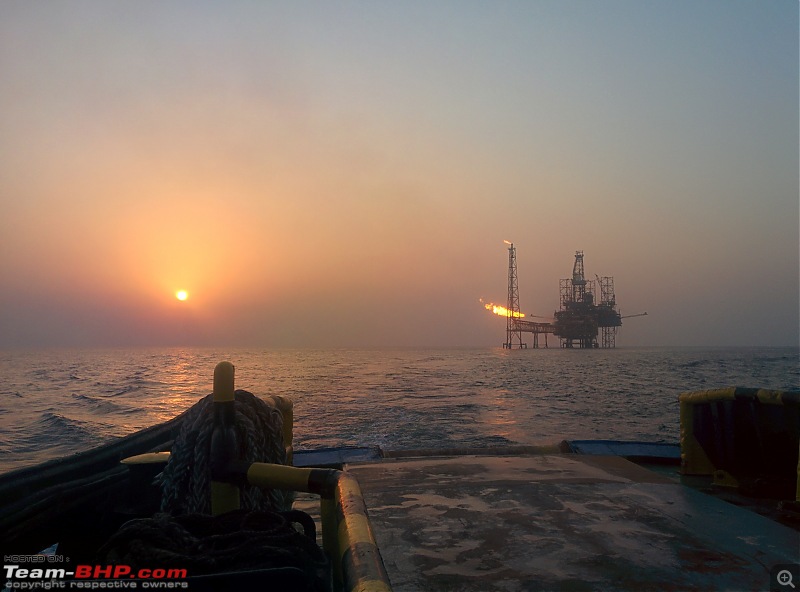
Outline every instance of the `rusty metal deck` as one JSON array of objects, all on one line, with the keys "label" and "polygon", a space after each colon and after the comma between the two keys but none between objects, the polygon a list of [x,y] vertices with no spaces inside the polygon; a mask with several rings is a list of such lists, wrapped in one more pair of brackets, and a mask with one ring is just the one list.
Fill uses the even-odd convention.
[{"label": "rusty metal deck", "polygon": [[770,570],[774,565],[800,562],[800,533],[757,514],[688,488],[672,479],[647,470],[620,457],[548,454],[521,456],[470,456],[384,460],[378,463],[346,466],[360,482],[379,548],[395,592],[432,591],[615,590],[770,590]]}]

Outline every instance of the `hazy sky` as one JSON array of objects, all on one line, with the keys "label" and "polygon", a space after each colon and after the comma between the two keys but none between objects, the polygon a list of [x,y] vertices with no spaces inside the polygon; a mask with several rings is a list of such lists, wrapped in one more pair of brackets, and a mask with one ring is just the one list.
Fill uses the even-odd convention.
[{"label": "hazy sky", "polygon": [[[625,320],[616,345],[797,345],[799,328],[798,97],[798,1],[674,0],[586,0],[346,2],[1,0],[0,22],[0,346],[184,344],[284,346],[498,345],[505,339],[505,320],[484,310],[478,298],[506,304],[508,239],[517,247],[522,312],[549,317],[559,306],[559,279],[570,277],[576,249],[584,251],[587,276],[613,276],[622,315],[647,311],[650,316]],[[183,303],[174,298],[180,288],[190,293]]]}]

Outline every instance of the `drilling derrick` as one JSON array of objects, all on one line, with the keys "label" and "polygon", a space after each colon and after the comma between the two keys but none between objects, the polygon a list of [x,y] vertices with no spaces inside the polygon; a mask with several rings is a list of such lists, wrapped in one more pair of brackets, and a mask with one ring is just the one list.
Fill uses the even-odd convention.
[{"label": "drilling derrick", "polygon": [[583,302],[586,297],[586,285],[587,283],[584,276],[583,253],[582,251],[576,251],[575,262],[573,266],[572,281],[572,302]]},{"label": "drilling derrick", "polygon": [[[600,293],[600,303],[596,304],[594,282],[586,280],[584,273],[583,251],[576,251],[572,278],[560,280],[560,310],[554,313],[554,334],[560,338],[563,347],[595,348],[599,347],[610,348],[615,346],[616,328],[621,325],[621,317],[614,307],[616,306],[613,285],[613,277],[598,278]],[[602,330],[601,345],[597,342],[598,329]]]},{"label": "drilling derrick", "polygon": [[573,269],[572,278],[560,280],[561,308],[554,315],[555,335],[561,339],[562,347],[571,348],[575,347],[584,348],[596,347],[598,329],[596,321],[591,313],[594,298],[592,282],[587,282],[584,275],[583,251],[576,251]]},{"label": "drilling derrick", "polygon": [[516,252],[513,243],[509,243],[509,249],[508,291],[507,312],[507,337],[503,347],[507,349],[512,349],[515,343],[519,349],[526,347],[522,339],[522,331],[518,323],[520,316],[519,296],[517,276]]}]

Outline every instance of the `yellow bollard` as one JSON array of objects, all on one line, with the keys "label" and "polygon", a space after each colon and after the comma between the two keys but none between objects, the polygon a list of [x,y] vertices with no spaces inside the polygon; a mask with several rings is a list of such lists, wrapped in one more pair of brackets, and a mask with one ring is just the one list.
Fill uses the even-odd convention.
[{"label": "yellow bollard", "polygon": [[222,469],[231,461],[235,459],[236,449],[235,433],[233,424],[235,399],[234,392],[234,366],[229,362],[219,362],[215,368],[213,385],[214,419],[215,425],[211,445],[212,472],[211,493],[211,503],[212,515],[217,515],[240,508],[240,494],[238,486],[220,481],[213,480],[214,471]]},{"label": "yellow bollard", "polygon": [[235,368],[230,362],[224,361],[217,364],[214,371],[213,384],[213,398],[214,402],[225,402],[234,401],[234,378]]}]

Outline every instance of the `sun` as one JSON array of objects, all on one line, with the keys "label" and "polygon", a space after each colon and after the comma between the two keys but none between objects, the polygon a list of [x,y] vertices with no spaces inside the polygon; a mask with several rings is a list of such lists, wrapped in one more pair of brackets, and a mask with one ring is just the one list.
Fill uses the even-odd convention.
[{"label": "sun", "polygon": [[182,301],[186,301],[188,298],[188,292],[185,290],[178,290],[175,295],[178,300]]}]

